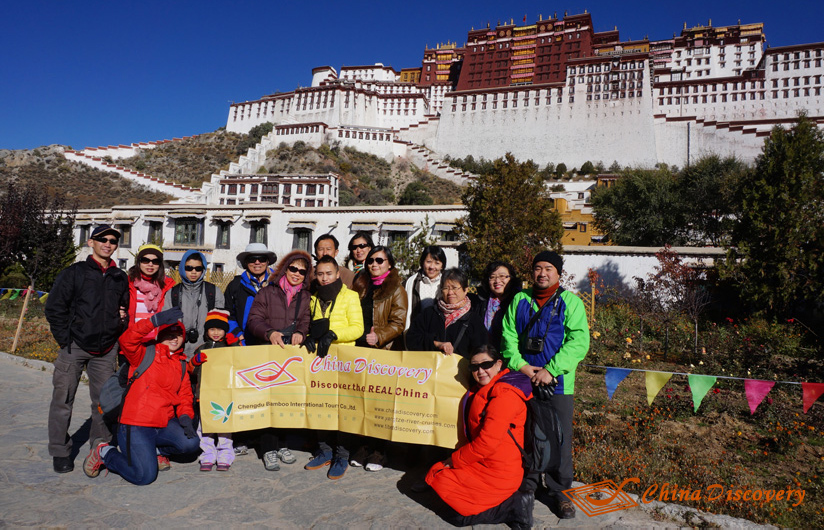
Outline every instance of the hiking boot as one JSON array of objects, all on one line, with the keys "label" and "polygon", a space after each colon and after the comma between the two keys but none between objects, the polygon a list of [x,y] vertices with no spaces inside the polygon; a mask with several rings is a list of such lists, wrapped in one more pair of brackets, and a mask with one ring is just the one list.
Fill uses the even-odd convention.
[{"label": "hiking boot", "polygon": [[94,478],[98,476],[100,472],[100,468],[104,466],[100,451],[103,447],[107,447],[109,444],[100,439],[96,439],[88,456],[84,459],[83,466],[84,473],[90,478]]},{"label": "hiking boot", "polygon": [[331,464],[332,458],[332,453],[328,451],[319,451],[304,467],[304,469],[309,470],[313,470],[321,468]]},{"label": "hiking boot", "polygon": [[171,467],[168,457],[161,455],[157,455],[158,471],[168,471]]},{"label": "hiking boot", "polygon": [[354,454],[350,459],[350,465],[354,467],[363,467],[369,454],[366,446],[361,446]]},{"label": "hiking boot", "polygon": [[248,453],[248,446],[244,444],[245,445],[238,445],[234,447],[234,452],[236,456],[240,456],[247,455]]},{"label": "hiking boot", "polygon": [[333,460],[327,475],[328,479],[336,480],[340,478],[345,474],[348,464],[345,458],[338,457]]},{"label": "hiking boot", "polygon": [[276,471],[280,470],[280,465],[278,461],[278,456],[277,451],[268,451],[263,456],[263,460],[265,469],[269,471]]},{"label": "hiking boot", "polygon": [[278,449],[277,454],[281,461],[285,464],[292,464],[296,462],[296,457],[292,454],[288,448],[283,448],[279,450]]},{"label": "hiking boot", "polygon": [[56,473],[68,473],[74,470],[74,465],[71,457],[53,457],[53,468]]},{"label": "hiking boot", "polygon": [[557,514],[560,519],[573,519],[576,515],[576,511],[573,503],[568,499],[564,499],[559,501],[558,508],[558,514]]},{"label": "hiking boot", "polygon": [[365,467],[366,471],[375,472],[382,470],[387,463],[387,459],[382,453],[378,451],[373,451],[366,460],[366,464]]}]

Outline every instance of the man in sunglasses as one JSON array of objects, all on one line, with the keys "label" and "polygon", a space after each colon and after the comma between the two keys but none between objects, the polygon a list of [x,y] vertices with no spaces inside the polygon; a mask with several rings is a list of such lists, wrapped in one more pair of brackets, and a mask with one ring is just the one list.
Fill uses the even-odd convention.
[{"label": "man in sunglasses", "polygon": [[118,268],[112,258],[120,239],[121,233],[108,225],[100,225],[94,229],[87,243],[92,252],[85,261],[75,263],[59,274],[48,297],[45,312],[52,333],[60,348],[54,364],[53,384],[54,389],[49,411],[48,429],[49,437],[49,453],[53,458],[54,472],[67,473],[73,470],[72,442],[68,433],[74,400],[82,372],[86,370],[90,386],[92,420],[89,440],[111,441],[111,435],[97,407],[102,386],[115,371],[118,339],[127,326],[120,309],[129,307],[129,281],[126,273]]},{"label": "man in sunglasses", "polygon": [[[522,291],[515,296],[503,320],[502,353],[509,369],[520,371],[530,378],[533,386],[533,406],[541,406],[546,413],[532,415],[528,421],[534,421],[538,416],[551,418],[557,415],[563,434],[563,443],[560,448],[560,462],[555,469],[535,470],[543,472],[553,511],[562,520],[576,517],[573,503],[561,493],[571,487],[573,478],[572,443],[573,393],[577,366],[584,358],[589,348],[589,330],[584,304],[577,296],[561,287],[559,282],[563,267],[563,258],[553,251],[542,251],[535,256],[532,265],[533,287]],[[534,472],[528,475],[527,480],[532,490],[540,483],[540,473]],[[548,428],[542,427],[545,433],[553,432]]]},{"label": "man in sunglasses", "polygon": [[165,294],[164,308],[179,307],[183,312],[182,322],[186,330],[184,350],[188,360],[192,358],[197,347],[207,340],[201,335],[209,310],[225,308],[224,293],[212,283],[205,280],[208,263],[206,256],[201,252],[194,250],[188,250],[184,254],[179,265],[179,270],[181,281]]},{"label": "man in sunglasses", "polygon": [[241,344],[245,345],[248,316],[255,296],[260,290],[268,284],[272,276],[271,266],[277,259],[275,253],[270,251],[263,243],[251,243],[237,257],[238,262],[245,269],[243,273],[234,277],[225,290],[225,306],[229,313],[229,332],[241,340]]}]

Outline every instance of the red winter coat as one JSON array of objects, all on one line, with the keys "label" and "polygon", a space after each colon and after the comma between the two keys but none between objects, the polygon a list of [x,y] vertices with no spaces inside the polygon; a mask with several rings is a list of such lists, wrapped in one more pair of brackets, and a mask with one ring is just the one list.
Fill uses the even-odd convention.
[{"label": "red winter coat", "polygon": [[[129,287],[130,301],[128,310],[129,314],[129,325],[133,325],[135,322],[135,318],[137,299],[137,290],[132,279],[129,282]],[[166,292],[173,288],[176,283],[171,277],[165,277],[165,282],[161,289],[161,293],[159,296],[159,304],[156,313],[161,312],[163,309]]]},{"label": "red winter coat", "polygon": [[432,467],[426,477],[426,481],[448,505],[464,516],[475,515],[499,505],[513,494],[521,485],[524,475],[521,452],[507,432],[510,428],[514,437],[523,448],[524,428],[527,414],[526,401],[531,398],[531,383],[525,375],[504,369],[484,387],[470,389],[461,402],[461,412],[465,422],[464,429],[468,441],[452,454],[452,467],[446,467],[440,461]]},{"label": "red winter coat", "polygon": [[[168,346],[158,342],[155,346],[155,359],[148,369],[132,385],[126,397],[121,416],[121,423],[129,425],[164,428],[171,418],[185,415],[194,418],[192,389],[189,376],[181,362],[187,360],[181,349],[177,352],[170,352]],[[129,373],[130,377],[143,358],[147,348],[142,339],[155,328],[148,318],[133,324],[120,337],[120,352],[124,355],[131,366]],[[171,326],[178,326],[182,329],[183,325],[179,322]],[[163,326],[159,331],[170,326]]]}]

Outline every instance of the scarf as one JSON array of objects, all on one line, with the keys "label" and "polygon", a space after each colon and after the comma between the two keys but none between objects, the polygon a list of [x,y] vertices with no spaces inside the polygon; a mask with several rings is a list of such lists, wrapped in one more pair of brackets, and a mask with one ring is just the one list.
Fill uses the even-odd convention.
[{"label": "scarf", "polygon": [[445,318],[445,328],[447,328],[453,323],[458,320],[470,310],[471,304],[469,297],[465,297],[461,302],[454,304],[447,304],[444,300],[440,299],[438,301],[438,305]]},{"label": "scarf", "polygon": [[364,269],[364,263],[359,263],[361,264],[354,263],[353,266],[353,272],[356,274],[360,272],[360,271]]},{"label": "scarf", "polygon": [[258,279],[258,277],[251,274],[246,270],[245,273],[250,282],[251,287],[252,286],[256,293],[268,285],[269,281],[269,272],[268,267],[264,274],[264,278],[262,281]]},{"label": "scarf", "polygon": [[303,286],[302,283],[295,286],[291,285],[286,278],[284,274],[280,279],[278,283],[279,285],[286,295],[287,301],[287,308],[291,303],[291,302],[296,294],[300,291]]},{"label": "scarf", "polygon": [[323,302],[329,303],[334,300],[340,292],[343,284],[341,279],[339,278],[327,286],[318,284],[315,290],[316,297]]},{"label": "scarf", "polygon": [[160,301],[161,287],[154,282],[148,281],[141,274],[140,278],[134,281],[134,287],[144,295],[144,303],[148,312],[153,313],[157,311]]},{"label": "scarf", "polygon": [[537,287],[533,287],[533,296],[539,307],[543,307],[544,304],[554,295],[560,285],[557,283],[545,289],[540,289]]},{"label": "scarf", "polygon": [[484,318],[484,325],[487,330],[491,329],[492,322],[497,312],[500,308],[501,304],[501,300],[497,298],[490,297],[488,301],[486,310]]},{"label": "scarf", "polygon": [[389,275],[391,273],[392,269],[390,268],[387,272],[381,275],[373,277],[371,277],[372,284],[376,286],[378,286],[382,284],[386,279]]}]

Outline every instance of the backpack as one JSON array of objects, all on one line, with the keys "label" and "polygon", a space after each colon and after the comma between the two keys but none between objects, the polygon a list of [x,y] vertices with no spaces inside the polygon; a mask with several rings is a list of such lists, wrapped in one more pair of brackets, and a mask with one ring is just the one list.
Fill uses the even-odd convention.
[{"label": "backpack", "polygon": [[524,448],[519,447],[523,458],[524,468],[530,471],[540,473],[559,468],[560,460],[560,450],[564,443],[563,430],[556,411],[551,400],[537,397],[541,394],[533,392],[533,398],[527,402],[527,421],[525,427]]},{"label": "backpack", "polygon": [[[204,281],[202,285],[205,286],[205,293],[207,304],[207,311],[210,311],[215,308],[216,300],[216,286],[209,282]],[[171,297],[172,307],[180,307],[180,300],[183,284],[178,282],[171,290]]]},{"label": "backpack", "polygon": [[[120,416],[126,396],[133,383],[150,367],[155,357],[155,344],[146,347],[146,351],[140,363],[131,377],[127,376],[131,365],[124,363],[119,370],[106,381],[102,387],[98,401],[98,410],[103,416],[105,421],[111,423],[119,423]],[[181,382],[186,372],[186,361],[181,359],[181,365],[182,371]]]},{"label": "backpack", "polygon": [[111,376],[104,384],[101,389],[98,402],[98,410],[103,416],[105,420],[113,422],[118,422],[125,398],[132,384],[138,378],[144,373],[153,362],[155,355],[155,344],[150,344],[146,349],[144,356],[131,378],[127,375],[131,366],[125,362],[121,367],[118,372]]}]

